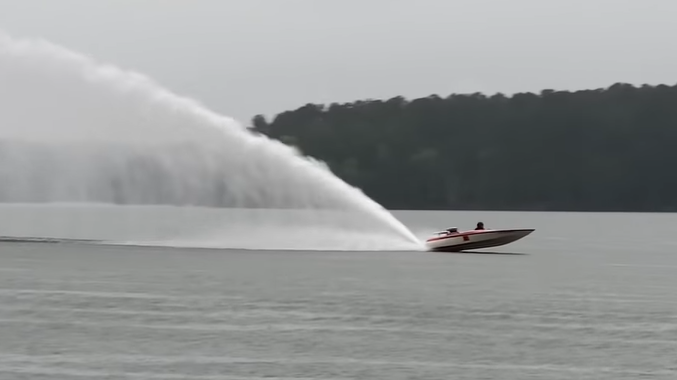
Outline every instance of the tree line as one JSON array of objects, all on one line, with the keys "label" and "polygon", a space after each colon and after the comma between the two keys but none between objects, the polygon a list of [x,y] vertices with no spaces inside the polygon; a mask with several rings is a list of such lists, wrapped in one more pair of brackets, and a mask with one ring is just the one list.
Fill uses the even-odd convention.
[{"label": "tree line", "polygon": [[640,86],[618,83],[604,89],[565,91],[545,90],[538,93],[520,93],[513,95],[455,94],[445,97],[435,95],[411,100],[400,97],[384,100],[368,100],[329,105],[309,104],[295,110],[278,114],[270,121],[259,114],[252,119],[252,130],[296,147],[304,154],[326,162],[335,174],[389,209],[442,209],[576,211],[677,211],[677,85]]}]

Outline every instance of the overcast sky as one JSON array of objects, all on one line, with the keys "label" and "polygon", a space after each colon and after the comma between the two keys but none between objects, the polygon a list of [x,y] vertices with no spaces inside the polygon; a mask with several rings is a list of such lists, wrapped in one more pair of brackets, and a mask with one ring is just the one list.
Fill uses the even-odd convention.
[{"label": "overcast sky", "polygon": [[673,42],[677,36],[677,1],[669,0],[250,0],[0,0],[0,29],[15,37],[41,37],[124,68],[143,72],[177,93],[193,97],[212,109],[246,123],[257,113],[271,115],[309,103],[344,102],[369,98],[387,98],[399,95],[411,98],[437,94],[445,96],[451,93],[539,91],[544,88],[573,89],[606,87],[616,82],[660,84],[677,83],[677,51]]}]

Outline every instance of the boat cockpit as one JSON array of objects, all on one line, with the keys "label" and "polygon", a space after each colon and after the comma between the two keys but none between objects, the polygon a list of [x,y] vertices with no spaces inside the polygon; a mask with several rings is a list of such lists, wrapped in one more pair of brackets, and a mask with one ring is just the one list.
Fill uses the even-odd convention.
[{"label": "boat cockpit", "polygon": [[453,234],[458,233],[458,228],[454,227],[450,227],[452,228],[448,228],[445,230],[436,232],[435,234],[438,236],[445,236]]}]

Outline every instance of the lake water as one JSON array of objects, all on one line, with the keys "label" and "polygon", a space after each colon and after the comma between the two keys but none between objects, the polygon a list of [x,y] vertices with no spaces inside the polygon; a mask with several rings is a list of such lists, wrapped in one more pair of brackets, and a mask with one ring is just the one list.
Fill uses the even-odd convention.
[{"label": "lake water", "polygon": [[[208,249],[103,245],[68,242],[56,244],[0,242],[0,379],[545,379],[677,379],[677,216],[672,214],[499,213],[481,212],[394,212],[418,235],[451,226],[471,229],[478,220],[488,227],[536,227],[536,232],[524,239],[486,254],[433,253],[399,250],[378,251],[256,250],[256,244],[274,246],[262,233],[233,237],[240,245],[249,239],[250,249]],[[143,236],[158,240],[178,231],[164,216],[125,217],[126,224],[103,213],[95,226],[91,215],[76,220],[62,211],[0,207],[2,235],[134,240]],[[124,227],[134,223],[145,225],[145,231]]]}]

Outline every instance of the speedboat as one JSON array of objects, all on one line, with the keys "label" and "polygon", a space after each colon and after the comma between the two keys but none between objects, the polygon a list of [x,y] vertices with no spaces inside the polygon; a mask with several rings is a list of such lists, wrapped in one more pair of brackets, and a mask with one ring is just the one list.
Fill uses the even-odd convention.
[{"label": "speedboat", "polygon": [[463,231],[458,231],[457,228],[453,227],[445,230],[437,232],[431,237],[426,240],[426,248],[430,251],[455,252],[493,247],[505,245],[520,239],[532,233],[536,229],[486,229]]}]

